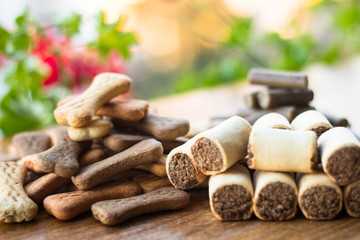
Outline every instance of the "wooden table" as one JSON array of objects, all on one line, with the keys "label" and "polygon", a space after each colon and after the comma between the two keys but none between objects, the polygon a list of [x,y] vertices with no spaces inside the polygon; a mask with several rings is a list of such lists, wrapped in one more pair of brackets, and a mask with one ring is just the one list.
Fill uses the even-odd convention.
[{"label": "wooden table", "polygon": [[[279,239],[360,239],[360,223],[359,219],[348,217],[344,211],[335,219],[330,221],[314,221],[306,220],[299,211],[295,220],[283,222],[266,222],[258,220],[254,216],[251,220],[236,222],[221,222],[215,219],[210,211],[208,199],[208,193],[206,189],[190,190],[191,201],[189,206],[182,210],[152,214],[133,219],[117,226],[109,227],[105,226],[93,219],[90,213],[78,217],[70,221],[58,221],[41,209],[35,220],[29,223],[15,224],[0,224],[0,239],[8,240],[13,239],[139,239]],[[209,118],[213,116],[224,116],[234,114],[242,104],[242,94],[248,86],[241,84],[235,84],[212,89],[195,91],[187,94],[155,100],[151,102],[152,111],[165,116],[182,117],[191,120],[192,131],[198,131],[207,127]],[[314,106],[329,113],[347,117],[350,121],[354,130],[360,133],[360,91],[360,71],[353,77],[354,71],[349,70],[344,72],[338,69],[332,69],[320,67],[309,68],[310,78],[310,86],[315,92]],[[353,69],[359,69],[360,61]],[[348,71],[353,74],[346,77]]]}]

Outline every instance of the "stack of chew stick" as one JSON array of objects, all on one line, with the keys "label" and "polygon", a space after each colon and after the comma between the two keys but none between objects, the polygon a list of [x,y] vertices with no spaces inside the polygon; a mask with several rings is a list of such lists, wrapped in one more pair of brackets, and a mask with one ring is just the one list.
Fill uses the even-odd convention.
[{"label": "stack of chew stick", "polygon": [[142,100],[116,101],[115,97],[128,91],[132,82],[130,78],[124,75],[113,73],[103,73],[96,76],[88,89],[78,96],[71,96],[59,102],[54,114],[56,121],[62,125],[46,130],[20,133],[13,137],[13,145],[22,159],[11,162],[0,162],[0,222],[18,222],[29,221],[35,218],[39,206],[43,205],[48,213],[61,220],[69,220],[92,210],[94,218],[107,225],[113,225],[139,215],[159,211],[181,209],[189,203],[189,194],[172,186],[166,175],[165,164],[166,154],[176,147],[188,141],[183,137],[189,130],[188,120],[157,116],[148,113],[149,104]]}]

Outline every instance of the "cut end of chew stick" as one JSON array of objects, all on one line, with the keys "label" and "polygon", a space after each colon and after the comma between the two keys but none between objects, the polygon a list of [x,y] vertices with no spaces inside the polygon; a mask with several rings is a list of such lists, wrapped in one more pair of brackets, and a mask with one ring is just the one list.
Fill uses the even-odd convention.
[{"label": "cut end of chew stick", "polygon": [[360,217],[360,180],[357,181],[345,187],[344,194],[344,202],[345,208],[348,214],[353,217]]},{"label": "cut end of chew stick", "polygon": [[257,95],[259,104],[262,109],[268,109],[275,108],[280,106],[287,105],[306,106],[313,100],[314,94],[312,90],[299,90],[279,89],[266,89],[268,90],[263,90],[258,93]]}]

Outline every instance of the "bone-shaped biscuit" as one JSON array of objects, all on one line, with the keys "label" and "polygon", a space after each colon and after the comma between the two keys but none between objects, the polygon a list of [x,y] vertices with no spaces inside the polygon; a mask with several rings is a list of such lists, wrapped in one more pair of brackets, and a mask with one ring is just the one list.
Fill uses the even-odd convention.
[{"label": "bone-shaped biscuit", "polygon": [[95,139],[102,137],[108,134],[110,131],[111,126],[110,125],[110,121],[103,119],[97,119],[92,121],[91,121],[88,126],[79,128],[76,128],[72,127],[68,129],[68,134],[70,138],[74,141],[83,141]]},{"label": "bone-shaped biscuit", "polygon": [[138,175],[133,178],[132,180],[137,183],[138,183],[145,193],[153,191],[162,187],[169,186],[171,186],[171,184],[168,178],[166,177],[161,177],[151,174],[141,174],[143,175]]},{"label": "bone-shaped biscuit", "polygon": [[33,131],[31,132],[24,132],[17,134],[13,137],[12,141],[14,145],[18,151],[21,157],[42,152],[46,150],[51,147],[51,139],[49,135],[45,132],[41,131]]},{"label": "bone-shaped biscuit", "polygon": [[67,125],[73,127],[83,127],[88,125],[91,121],[97,110],[116,96],[125,93],[130,89],[132,80],[130,78],[124,75],[115,73],[101,73],[96,76],[91,84],[88,89],[79,96],[65,103],[59,107],[54,111],[54,115],[57,122],[62,125]]},{"label": "bone-shaped biscuit", "polygon": [[23,166],[15,162],[0,162],[0,222],[18,222],[29,221],[33,219],[36,215],[38,210],[38,206],[28,197],[23,188],[23,182],[25,178],[27,173],[27,169]]},{"label": "bone-shaped biscuit", "polygon": [[89,143],[87,142],[78,143],[71,140],[67,133],[67,129],[62,127],[63,128],[57,128],[51,131],[50,134],[52,136],[54,144],[51,148],[44,152],[27,156],[22,158],[22,162],[25,166],[34,171],[41,171],[49,173],[54,173],[62,177],[71,177],[78,171],[79,165],[77,158],[81,151],[88,147]]},{"label": "bone-shaped biscuit", "polygon": [[186,207],[189,203],[190,199],[190,195],[184,191],[171,187],[167,186],[148,193],[133,197],[122,199],[111,200],[98,202],[92,205],[91,209],[93,214],[94,218],[106,225],[113,225],[118,224],[127,220],[127,219],[145,214],[161,211],[171,210],[175,210],[180,209]]}]

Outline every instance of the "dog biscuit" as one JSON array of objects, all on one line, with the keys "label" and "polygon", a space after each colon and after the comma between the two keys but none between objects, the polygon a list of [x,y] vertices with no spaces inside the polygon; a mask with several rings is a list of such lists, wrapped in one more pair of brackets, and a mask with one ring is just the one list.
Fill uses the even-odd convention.
[{"label": "dog biscuit", "polygon": [[91,121],[88,126],[77,128],[74,127],[68,128],[68,134],[71,140],[76,141],[85,141],[95,139],[102,137],[106,135],[110,132],[111,125],[109,120],[99,119],[98,119]]},{"label": "dog biscuit", "polygon": [[171,184],[168,178],[166,177],[161,177],[151,174],[142,174],[144,175],[139,175],[135,176],[132,180],[137,183],[138,183],[145,193],[153,191],[162,187],[169,186],[171,186]]},{"label": "dog biscuit", "polygon": [[21,157],[42,152],[45,151],[51,147],[51,139],[49,135],[45,132],[41,131],[33,131],[31,132],[24,132],[17,134],[13,137],[12,141],[14,145],[18,151]]}]

